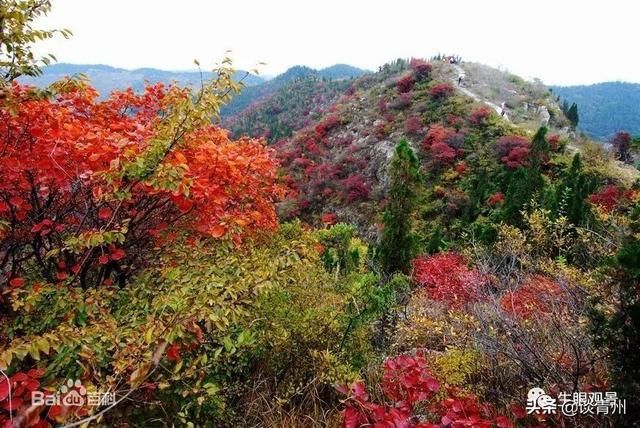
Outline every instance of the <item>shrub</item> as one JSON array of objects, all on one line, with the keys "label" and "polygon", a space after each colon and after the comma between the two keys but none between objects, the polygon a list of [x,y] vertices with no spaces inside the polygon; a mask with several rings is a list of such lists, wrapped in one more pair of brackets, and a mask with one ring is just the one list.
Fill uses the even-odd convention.
[{"label": "shrub", "polygon": [[510,169],[516,169],[519,167],[525,167],[528,165],[528,161],[530,150],[530,142],[524,137],[513,135],[508,135],[500,138],[497,143],[496,148],[497,153],[503,163]]},{"label": "shrub", "polygon": [[429,94],[432,99],[440,101],[445,99],[451,96],[455,91],[454,87],[450,83],[446,82],[442,82],[435,85],[429,90]]},{"label": "shrub", "polygon": [[419,116],[415,115],[410,115],[407,119],[405,123],[405,129],[406,133],[410,135],[414,135],[418,133],[422,130],[422,124],[423,126],[422,120]]},{"label": "shrub", "polygon": [[402,77],[397,83],[397,90],[399,94],[403,94],[411,91],[413,88],[416,82],[412,72],[411,74],[407,74]]},{"label": "shrub", "polygon": [[410,70],[413,70],[417,80],[420,80],[428,77],[432,70],[432,66],[427,62],[421,59],[412,58],[409,63]]},{"label": "shrub", "polygon": [[344,190],[344,199],[349,203],[366,200],[369,198],[370,188],[365,179],[361,174],[355,174],[351,175],[342,181],[342,185]]},{"label": "shrub", "polygon": [[476,270],[468,268],[464,260],[458,253],[440,253],[435,255],[418,257],[413,262],[413,280],[418,286],[426,288],[430,298],[444,303],[451,307],[461,307],[479,299],[482,289],[486,283],[486,279]]},{"label": "shrub", "polygon": [[474,110],[469,117],[469,122],[473,125],[477,126],[485,124],[487,119],[491,114],[491,110],[486,107],[481,107]]},{"label": "shrub", "polygon": [[535,275],[528,278],[513,291],[508,292],[500,299],[500,306],[507,312],[517,317],[527,319],[533,316],[537,317],[549,315],[553,312],[558,312],[560,308],[561,298],[563,293],[559,285],[551,279],[540,275]]}]

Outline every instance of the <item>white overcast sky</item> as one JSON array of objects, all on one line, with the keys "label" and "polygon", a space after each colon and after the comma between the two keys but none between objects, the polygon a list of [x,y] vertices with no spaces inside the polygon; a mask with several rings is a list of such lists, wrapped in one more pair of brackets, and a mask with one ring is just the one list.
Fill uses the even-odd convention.
[{"label": "white overcast sky", "polygon": [[174,70],[192,69],[195,57],[204,65],[213,65],[230,48],[236,68],[249,68],[260,62],[267,62],[260,69],[262,74],[275,75],[298,63],[318,68],[338,63],[345,63],[372,70],[391,59],[410,56],[425,57],[438,52],[457,53],[465,59],[501,67],[527,78],[537,77],[549,84],[580,84],[614,80],[640,82],[640,65],[638,24],[640,3],[633,0],[600,0],[578,1],[548,0],[445,0],[436,1],[406,0],[372,1],[328,0],[305,1],[249,0],[53,0],[53,11],[40,26],[69,28],[75,33],[70,40],[58,39],[38,48],[55,54],[60,62],[104,64],[127,68],[150,67]]}]

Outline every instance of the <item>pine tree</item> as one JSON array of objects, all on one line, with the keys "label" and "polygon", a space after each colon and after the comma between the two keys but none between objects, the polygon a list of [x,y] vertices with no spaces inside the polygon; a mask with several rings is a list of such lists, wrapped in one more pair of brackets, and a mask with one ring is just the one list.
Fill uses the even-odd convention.
[{"label": "pine tree", "polygon": [[416,206],[417,192],[420,185],[419,164],[418,160],[407,141],[403,139],[397,146],[389,167],[390,186],[388,194],[388,204],[385,210],[383,219],[384,227],[379,250],[380,261],[384,272],[390,274],[397,272],[409,273],[410,263],[415,254],[416,246],[416,238],[412,231],[411,218]]},{"label": "pine tree", "polygon": [[573,103],[569,108],[567,112],[566,111],[566,115],[571,124],[573,129],[574,129],[578,126],[579,120],[578,107],[576,103]]}]

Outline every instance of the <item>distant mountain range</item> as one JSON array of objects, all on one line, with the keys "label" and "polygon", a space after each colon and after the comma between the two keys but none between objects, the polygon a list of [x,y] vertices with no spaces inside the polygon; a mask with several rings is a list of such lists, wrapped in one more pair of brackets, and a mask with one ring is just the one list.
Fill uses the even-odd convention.
[{"label": "distant mountain range", "polygon": [[554,93],[560,96],[561,100],[566,100],[570,103],[577,102],[580,119],[578,127],[595,138],[605,141],[611,137],[616,131],[624,130],[635,135],[640,135],[640,84],[636,83],[612,82],[606,82],[591,85],[577,86],[552,87]]},{"label": "distant mountain range", "polygon": [[[114,90],[131,87],[136,91],[141,91],[144,87],[146,81],[151,83],[176,81],[183,85],[196,85],[200,83],[201,76],[199,71],[168,71],[151,68],[142,68],[131,70],[99,64],[93,65],[59,63],[43,68],[43,74],[35,78],[27,77],[21,78],[22,82],[42,86],[46,86],[62,78],[79,74],[83,74],[90,78],[93,85],[104,98]],[[266,81],[258,76],[248,74],[243,81],[247,86],[256,85]],[[203,78],[211,78],[214,74],[210,72],[203,72]],[[238,80],[247,74],[243,71],[236,72]]]},{"label": "distant mountain range", "polygon": [[[131,70],[99,64],[74,64],[60,63],[43,68],[43,74],[37,78],[27,77],[20,78],[22,82],[42,87],[62,78],[79,74],[83,74],[90,78],[92,84],[104,98],[113,91],[130,87],[137,91],[141,91],[144,87],[146,81],[151,83],[176,81],[182,85],[199,85],[201,78],[200,71],[169,71],[152,68],[142,68]],[[358,77],[368,72],[345,64],[337,64],[320,70],[315,70],[307,67],[299,66],[292,67],[284,73],[270,80],[242,71],[235,73],[238,79],[243,78],[243,82],[247,87],[242,98],[236,101],[236,105],[244,105],[264,93],[271,93],[285,82],[300,77],[315,75],[321,78],[337,80]],[[206,80],[214,75],[210,72],[203,72],[203,76]],[[246,91],[250,88],[261,86],[260,91]]]}]

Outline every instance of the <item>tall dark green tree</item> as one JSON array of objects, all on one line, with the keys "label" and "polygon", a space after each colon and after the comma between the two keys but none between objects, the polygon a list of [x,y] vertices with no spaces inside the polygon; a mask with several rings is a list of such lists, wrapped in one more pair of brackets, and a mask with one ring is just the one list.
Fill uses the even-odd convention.
[{"label": "tall dark green tree", "polygon": [[555,191],[554,197],[550,208],[557,216],[562,215],[566,216],[571,223],[575,225],[582,225],[587,222],[590,211],[590,206],[587,201],[588,196],[596,190],[597,186],[597,179],[583,171],[581,158],[579,153],[575,153],[571,165],[566,171]]},{"label": "tall dark green tree", "polygon": [[579,122],[579,120],[578,107],[576,103],[572,103],[572,104],[566,112],[567,119],[569,120],[571,124],[574,129],[576,128]]},{"label": "tall dark green tree", "polygon": [[511,174],[505,197],[505,201],[502,214],[503,220],[511,224],[522,226],[522,212],[531,200],[541,193],[544,189],[544,178],[542,172],[542,167],[550,149],[546,138],[547,127],[541,127],[537,132],[532,140],[527,167],[521,167]]},{"label": "tall dark green tree", "polygon": [[403,139],[398,143],[389,167],[390,188],[388,194],[388,204],[384,212],[384,227],[379,249],[380,262],[384,273],[391,274],[397,272],[409,273],[411,267],[410,263],[416,252],[416,238],[412,229],[412,215],[416,207],[418,189],[420,185],[419,162],[407,141]]}]

